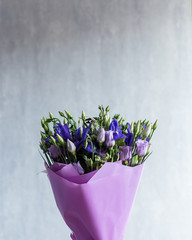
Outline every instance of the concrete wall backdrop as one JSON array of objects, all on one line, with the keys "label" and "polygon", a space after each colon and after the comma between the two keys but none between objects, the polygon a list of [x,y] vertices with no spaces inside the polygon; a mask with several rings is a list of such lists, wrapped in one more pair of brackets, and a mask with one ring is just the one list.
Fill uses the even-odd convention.
[{"label": "concrete wall backdrop", "polygon": [[83,108],[88,115],[94,115],[98,113],[97,108],[98,104],[110,105],[112,113],[118,112],[125,116],[128,121],[148,118],[152,121],[159,118],[159,127],[153,139],[153,154],[147,161],[131,215],[125,239],[134,240],[190,240],[192,236],[191,222],[192,216],[192,171],[191,140],[192,130],[191,126],[192,110],[192,29],[190,1],[168,0],[61,0],[0,0],[0,240],[36,240],[69,239],[70,232],[64,223],[56,207],[48,180],[45,174],[40,173],[43,168],[43,162],[38,152],[40,124],[40,118],[47,115],[49,111],[56,115],[58,110],[68,109],[76,118]]}]

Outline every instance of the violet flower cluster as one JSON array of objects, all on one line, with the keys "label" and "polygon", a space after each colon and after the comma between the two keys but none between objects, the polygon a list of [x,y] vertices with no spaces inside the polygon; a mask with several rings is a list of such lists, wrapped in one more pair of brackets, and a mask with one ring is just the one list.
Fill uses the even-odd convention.
[{"label": "violet flower cluster", "polygon": [[[157,127],[157,119],[154,124],[153,124],[146,120],[129,123],[124,120],[119,114],[115,114],[112,118],[109,115],[109,106],[105,108],[103,106],[99,106],[100,113],[98,117],[86,118],[85,114],[82,110],[82,114],[77,123],[69,112],[65,111],[65,113],[59,112],[60,116],[64,118],[62,123],[60,119],[54,117],[52,113],[49,113],[49,118],[41,118],[41,124],[42,126],[40,147],[43,151],[44,155],[41,155],[49,168],[54,162],[59,162],[67,164],[73,164],[80,174],[82,174],[93,171],[102,167],[105,162],[113,162],[118,161],[125,165],[134,167],[135,166],[143,163],[151,153],[150,151],[151,147],[151,139]],[[52,124],[52,129],[50,126]]]}]

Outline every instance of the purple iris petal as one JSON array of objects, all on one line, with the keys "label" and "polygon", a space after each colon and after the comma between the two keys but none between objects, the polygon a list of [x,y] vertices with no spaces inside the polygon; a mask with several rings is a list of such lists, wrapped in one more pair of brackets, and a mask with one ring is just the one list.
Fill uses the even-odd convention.
[{"label": "purple iris petal", "polygon": [[86,140],[88,132],[89,132],[89,128],[87,128],[83,127],[83,132],[81,132],[82,130],[81,128],[77,129],[76,134],[75,132],[76,142],[74,139],[74,142],[76,146],[77,150],[82,146],[83,146]]},{"label": "purple iris petal", "polygon": [[131,127],[130,123],[127,123],[128,127],[127,132],[130,133],[131,133],[130,125]]},{"label": "purple iris petal", "polygon": [[128,134],[127,132],[125,142],[127,146],[131,146],[132,145],[134,136],[132,132],[131,134],[130,125],[128,122],[128,129],[127,130]]},{"label": "purple iris petal", "polygon": [[89,142],[88,140],[88,144],[86,148],[85,149],[86,151],[91,152],[97,153],[97,152],[96,148],[94,144],[91,144],[90,140]]},{"label": "purple iris petal", "polygon": [[82,136],[82,131],[83,129],[81,127],[77,129],[75,133],[75,137],[76,139],[80,139]]},{"label": "purple iris petal", "polygon": [[126,138],[125,141],[125,142],[127,146],[131,146],[133,142],[133,139],[134,137],[132,133],[128,133]]},{"label": "purple iris petal", "polygon": [[61,124],[57,124],[57,126],[55,128],[57,133],[66,141],[67,141],[67,139],[71,140],[71,137],[70,132],[68,126],[68,124],[63,125]]},{"label": "purple iris petal", "polygon": [[120,139],[126,137],[123,133],[122,135],[121,126],[120,128],[118,122],[114,117],[113,120],[110,125],[109,128],[109,130],[113,131],[113,139],[115,140]]}]

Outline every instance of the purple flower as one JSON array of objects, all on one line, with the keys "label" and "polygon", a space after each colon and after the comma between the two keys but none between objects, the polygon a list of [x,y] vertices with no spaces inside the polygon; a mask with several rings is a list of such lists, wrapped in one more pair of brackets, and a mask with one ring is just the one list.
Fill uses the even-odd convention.
[{"label": "purple flower", "polygon": [[92,143],[91,145],[91,143],[88,139],[88,143],[86,147],[87,148],[83,148],[87,151],[90,152],[98,153],[97,152],[95,145]]},{"label": "purple flower", "polygon": [[79,162],[79,160],[77,163],[73,163],[73,165],[78,172],[80,174],[84,174],[84,170]]},{"label": "purple flower", "polygon": [[105,132],[104,128],[101,128],[99,131],[97,138],[97,140],[100,144],[104,142],[105,140]]},{"label": "purple flower", "polygon": [[120,128],[118,122],[114,117],[113,120],[110,125],[109,127],[110,128],[108,129],[113,131],[113,139],[115,140],[120,139],[126,137],[123,133],[122,135],[121,126]]},{"label": "purple flower", "polygon": [[84,128],[79,127],[81,128],[78,128],[75,134],[76,141],[75,142],[75,143],[77,150],[81,148],[84,144],[86,140],[87,136],[88,133],[90,128],[88,127],[89,128],[82,127]]},{"label": "purple flower", "polygon": [[144,156],[147,152],[148,149],[151,144],[147,141],[139,139],[136,141],[137,148],[136,152],[139,157],[140,157]]},{"label": "purple flower", "polygon": [[119,151],[120,157],[119,161],[120,160],[125,161],[126,160],[130,160],[132,157],[132,147],[128,146],[121,146],[120,149],[120,153]]},{"label": "purple flower", "polygon": [[105,143],[107,147],[113,147],[115,145],[115,141],[113,137],[113,131],[111,130],[107,131],[105,133]]},{"label": "purple flower", "polygon": [[52,158],[58,158],[59,157],[58,152],[55,146],[53,145],[52,144],[50,148],[48,148],[48,149],[50,153]]},{"label": "purple flower", "polygon": [[129,122],[128,124],[128,129],[127,130],[128,134],[127,132],[125,142],[127,146],[131,146],[133,141],[134,135],[133,137],[133,133],[131,133],[130,126]]},{"label": "purple flower", "polygon": [[59,124],[58,123],[56,127],[55,125],[56,132],[65,140],[66,143],[68,138],[70,141],[71,139],[71,137],[70,132],[68,126],[68,124],[63,124],[65,125]]}]

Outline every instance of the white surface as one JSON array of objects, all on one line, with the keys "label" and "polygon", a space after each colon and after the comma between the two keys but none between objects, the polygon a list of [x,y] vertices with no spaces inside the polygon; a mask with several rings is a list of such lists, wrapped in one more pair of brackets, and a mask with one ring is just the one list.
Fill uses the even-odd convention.
[{"label": "white surface", "polygon": [[40,118],[47,115],[50,110],[54,115],[59,110],[66,109],[77,117],[81,113],[81,109],[91,116],[97,114],[97,108],[98,104],[110,105],[112,113],[121,113],[129,121],[147,118],[153,121],[159,118],[159,127],[153,138],[153,154],[147,161],[130,218],[126,236],[126,240],[190,240],[192,235],[191,225],[192,213],[192,170],[191,151],[192,61],[191,2],[175,0],[150,0],[146,1],[126,0],[100,0],[96,1],[84,0],[58,0],[54,1],[44,0],[0,0],[0,154],[0,239],[37,240],[62,240],[69,239],[69,231],[66,227],[56,207],[48,180],[45,174],[39,173],[43,168],[43,162],[38,152]]}]

